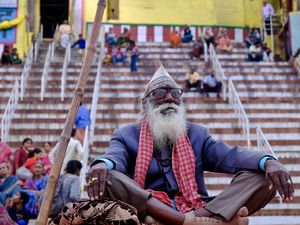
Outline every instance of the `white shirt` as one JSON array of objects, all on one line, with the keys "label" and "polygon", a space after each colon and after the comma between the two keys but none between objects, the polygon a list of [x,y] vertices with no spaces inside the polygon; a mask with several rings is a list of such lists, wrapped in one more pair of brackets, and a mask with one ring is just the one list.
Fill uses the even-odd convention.
[{"label": "white shirt", "polygon": [[[68,162],[71,160],[77,160],[81,161],[83,156],[83,149],[82,145],[78,140],[71,137],[69,142],[67,148],[61,171],[61,175],[64,174],[64,171]],[[51,152],[49,158],[53,165],[58,148],[58,143]]]},{"label": "white shirt", "polygon": [[267,3],[264,7],[263,5],[262,11],[262,15],[264,19],[270,18],[269,17],[274,15],[274,10],[273,6],[269,3]]},{"label": "white shirt", "polygon": [[216,78],[210,75],[208,75],[204,77],[204,83],[208,84],[210,87],[215,87],[217,85],[217,81]]}]

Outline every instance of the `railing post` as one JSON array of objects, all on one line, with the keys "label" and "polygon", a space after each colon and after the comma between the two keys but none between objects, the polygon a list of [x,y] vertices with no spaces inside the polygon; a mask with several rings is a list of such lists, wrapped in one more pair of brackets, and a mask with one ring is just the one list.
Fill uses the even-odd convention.
[{"label": "railing post", "polygon": [[42,74],[41,81],[41,91],[40,95],[41,101],[43,101],[45,92],[46,85],[47,83],[49,70],[49,66],[51,61],[51,51],[52,47],[51,49],[52,44],[49,44],[48,49],[47,51],[45,60]]},{"label": "railing post", "polygon": [[43,42],[43,24],[41,24],[40,29],[41,38],[41,42]]},{"label": "railing post", "polygon": [[24,66],[22,72],[21,78],[20,93],[21,100],[23,100],[25,90],[27,82],[27,81],[32,64],[33,58],[33,46],[31,46],[26,56],[25,63],[24,61]]},{"label": "railing post", "polygon": [[61,82],[61,101],[64,101],[65,89],[66,79],[67,71],[70,60],[70,52],[71,47],[70,42],[67,46],[66,50],[65,48],[65,53],[63,65],[62,71]]},{"label": "railing post", "polygon": [[98,59],[97,66],[97,73],[94,85],[94,89],[93,94],[91,112],[91,117],[90,136],[90,143],[93,144],[94,138],[94,134],[96,119],[97,104],[98,102],[100,89],[101,75],[102,64],[103,60],[105,44],[105,40],[104,36],[105,34],[104,27],[101,27],[100,36],[101,45],[100,46],[99,56],[97,58],[96,54],[94,57]]},{"label": "railing post", "polygon": [[51,44],[51,61],[55,60],[54,59],[55,49],[55,43],[54,40]]},{"label": "railing post", "polygon": [[275,54],[274,51],[274,41],[273,26],[273,16],[270,16],[270,25],[271,39],[271,47],[273,54]]},{"label": "railing post", "polygon": [[208,62],[208,47],[206,42],[204,40],[203,44],[204,48],[204,58],[205,62]]},{"label": "railing post", "polygon": [[[88,164],[89,148],[89,130],[88,126],[86,126],[85,131],[83,147],[83,153],[82,164],[82,168],[80,174],[80,182],[82,189],[83,191],[84,189],[84,187],[86,174],[88,170]],[[83,192],[82,193],[83,195]]]}]

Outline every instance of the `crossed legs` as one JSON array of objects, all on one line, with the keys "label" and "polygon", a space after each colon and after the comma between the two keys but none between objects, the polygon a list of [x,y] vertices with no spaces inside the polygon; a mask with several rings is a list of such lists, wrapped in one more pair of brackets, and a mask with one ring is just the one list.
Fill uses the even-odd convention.
[{"label": "crossed legs", "polygon": [[[246,206],[251,214],[262,208],[269,203],[276,193],[274,189],[269,190],[269,185],[263,174],[247,171],[243,171],[237,174],[236,174],[228,188],[222,192],[211,201],[207,203],[204,209],[195,210],[195,215],[202,217],[213,217],[217,216],[224,219],[224,221],[229,221],[236,216],[240,208]],[[108,186],[103,196],[113,199],[121,200],[137,208],[139,215],[138,215],[142,221],[148,215],[165,224],[182,225],[185,219],[185,215],[171,208],[154,198],[152,198],[150,193],[138,187],[136,183],[125,175],[116,171],[111,171],[112,175],[112,186]],[[194,223],[199,225],[202,223]]]}]

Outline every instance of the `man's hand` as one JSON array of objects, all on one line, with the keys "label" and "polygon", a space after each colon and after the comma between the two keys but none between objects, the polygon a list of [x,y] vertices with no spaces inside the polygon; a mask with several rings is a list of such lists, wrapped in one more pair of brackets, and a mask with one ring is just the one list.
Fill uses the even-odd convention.
[{"label": "man's hand", "polygon": [[266,172],[266,178],[269,180],[270,184],[270,190],[272,187],[276,188],[282,198],[287,201],[291,201],[293,200],[294,190],[294,186],[292,181],[291,176],[287,169],[279,162],[276,160],[267,160],[265,164]]},{"label": "man's hand", "polygon": [[91,200],[97,199],[102,196],[105,190],[106,186],[106,184],[111,185],[112,185],[111,180],[111,174],[105,163],[98,163],[91,167],[87,175],[86,180],[87,186],[86,184],[88,196],[92,199]]}]

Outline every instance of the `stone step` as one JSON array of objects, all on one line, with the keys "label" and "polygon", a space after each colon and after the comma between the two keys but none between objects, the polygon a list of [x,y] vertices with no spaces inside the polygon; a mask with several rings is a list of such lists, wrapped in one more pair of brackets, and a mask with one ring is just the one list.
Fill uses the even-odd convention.
[{"label": "stone step", "polygon": [[271,102],[282,103],[299,104],[300,102],[298,97],[287,97],[283,98],[279,97],[240,97],[240,99],[243,105],[245,105],[251,103],[269,103]]},{"label": "stone step", "polygon": [[296,73],[296,71],[294,68],[290,67],[264,67],[258,68],[251,66],[253,67],[244,67],[241,66],[237,67],[225,67],[224,70],[225,74],[230,73],[250,73],[248,74],[257,73],[267,73],[267,72],[272,74],[275,73],[282,73],[280,72],[287,73]]},{"label": "stone step", "polygon": [[279,102],[274,103],[274,101],[270,101],[272,102],[265,103],[261,103],[257,102],[253,103],[248,103],[243,105],[246,110],[250,109],[257,110],[257,109],[264,110],[274,110],[274,112],[276,112],[275,110],[284,110],[289,109],[296,110],[300,109],[300,105],[296,104],[283,103]]},{"label": "stone step", "polygon": [[246,97],[251,98],[262,98],[260,97],[269,98],[274,98],[278,99],[285,98],[294,98],[296,99],[300,97],[300,92],[299,94],[298,89],[295,89],[295,92],[292,92],[292,90],[288,92],[284,92],[284,90],[280,91],[279,89],[278,91],[272,90],[264,92],[254,92],[256,91],[251,92],[246,90],[243,91],[238,89],[238,94],[240,98]]},{"label": "stone step", "polygon": [[[234,85],[238,85],[237,86],[241,84],[246,85],[265,85],[269,86],[285,84],[283,85],[295,85],[298,87],[299,84],[300,86],[300,80],[298,79],[282,80],[278,79],[274,80],[267,79],[269,80],[258,79],[260,80],[256,79],[257,78],[250,80],[252,79],[245,78],[245,80],[241,79],[237,77],[233,77],[233,81]],[[237,78],[239,79],[236,79]]]},{"label": "stone step", "polygon": [[[120,104],[120,103],[124,104],[128,103],[135,104],[140,104],[139,96],[138,95],[134,98],[130,97],[130,98],[126,97],[128,98],[113,97],[115,98],[109,97],[103,97],[100,99],[101,103],[116,104]],[[40,100],[38,94],[35,99],[31,97],[26,99],[26,95],[23,101],[20,102],[23,104],[37,104],[41,103],[46,104],[58,104],[62,103],[61,99],[60,101],[60,96],[57,98],[51,98],[45,97],[43,101]],[[207,98],[202,98],[184,97],[183,100],[185,104],[196,103],[200,103],[198,104],[204,103],[208,103],[212,104],[219,103],[223,103],[225,102],[221,99],[215,97]],[[71,97],[65,97],[64,101],[63,102],[66,103],[70,103],[72,99]],[[85,95],[85,98],[84,96],[86,102],[91,102],[91,98]]]},{"label": "stone step", "polygon": [[300,217],[300,216],[295,215],[287,216],[283,215],[277,216],[271,216],[265,215],[267,216],[252,216],[248,217],[249,219],[249,224],[254,225],[299,225]]},{"label": "stone step", "polygon": [[235,67],[233,66],[242,67],[252,67],[252,69],[254,64],[256,68],[257,67],[271,67],[273,66],[282,68],[283,67],[291,67],[290,63],[288,62],[263,62],[265,61],[257,62],[243,62],[245,61],[240,62],[236,62],[220,61],[221,65],[225,67]]},{"label": "stone step", "polygon": [[254,84],[236,83],[238,82],[234,81],[235,86],[238,90],[242,90],[246,89],[249,90],[253,90],[251,89],[258,91],[266,91],[270,89],[273,90],[273,89],[277,90],[276,89],[280,90],[285,89],[285,91],[288,91],[290,89],[299,89],[300,85],[300,84],[295,83],[291,84],[285,83],[279,84],[281,83],[273,84],[258,84],[252,83]]},{"label": "stone step", "polygon": [[239,75],[246,76],[263,76],[263,77],[267,75],[270,76],[297,76],[297,72],[295,71],[284,71],[278,70],[273,72],[263,71],[255,71],[251,72],[245,71],[240,71],[228,72],[230,71],[225,72],[225,76],[229,76],[231,77]]}]

